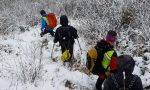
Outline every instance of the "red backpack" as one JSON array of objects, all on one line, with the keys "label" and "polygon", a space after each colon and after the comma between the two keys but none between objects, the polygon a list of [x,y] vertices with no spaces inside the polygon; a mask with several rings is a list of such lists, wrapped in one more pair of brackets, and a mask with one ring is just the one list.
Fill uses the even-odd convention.
[{"label": "red backpack", "polygon": [[56,17],[54,13],[49,13],[48,12],[47,19],[49,23],[50,24],[46,26],[49,28],[55,28],[57,25],[57,21]]}]

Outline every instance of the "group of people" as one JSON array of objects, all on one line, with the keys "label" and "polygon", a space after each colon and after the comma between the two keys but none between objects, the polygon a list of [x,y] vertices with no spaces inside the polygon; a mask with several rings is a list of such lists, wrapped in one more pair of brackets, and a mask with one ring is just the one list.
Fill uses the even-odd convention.
[{"label": "group of people", "polygon": [[[114,43],[116,42],[117,38],[117,34],[115,31],[111,30],[107,32],[107,34],[105,39],[103,39],[97,42],[97,44],[94,48],[98,51],[97,52],[95,63],[95,67],[92,69],[98,69],[94,73],[99,76],[99,77],[96,83],[96,89],[98,90],[102,90],[102,85],[102,83],[104,87],[103,88],[105,90],[143,90],[143,88],[141,80],[137,75],[133,75],[132,73],[134,69],[135,65],[135,61],[134,60],[131,56],[127,55],[116,56],[118,55],[114,49]],[[42,15],[41,22],[41,38],[44,34],[49,33],[54,37],[54,43],[60,42],[59,43],[61,47],[62,53],[67,49],[71,55],[71,57],[66,61],[71,61],[71,60],[73,53],[73,47],[75,40],[73,40],[78,38],[77,30],[72,26],[68,25],[68,18],[66,15],[62,15],[60,18],[60,22],[61,26],[57,28],[55,34],[54,33],[53,29],[54,29],[56,25],[53,27],[50,26],[51,22],[52,23],[48,18],[48,14],[43,10],[41,10],[40,13]],[[97,50],[101,48],[105,49],[103,51],[99,51]],[[89,57],[88,57],[87,59],[93,59]]]},{"label": "group of people", "polygon": [[[73,53],[73,47],[75,40],[73,40],[78,38],[77,30],[72,26],[68,25],[68,17],[66,15],[62,15],[60,18],[60,22],[61,26],[56,29],[55,36],[54,33],[53,29],[55,28],[49,26],[53,21],[47,19],[52,17],[48,17],[48,14],[43,10],[41,10],[40,13],[42,17],[41,20],[41,37],[45,34],[50,33],[54,38],[54,43],[60,42],[59,43],[60,47],[61,45],[62,54],[65,50],[69,50],[70,56],[70,58],[66,61],[70,61],[72,57]],[[47,27],[48,26],[50,27]]]}]

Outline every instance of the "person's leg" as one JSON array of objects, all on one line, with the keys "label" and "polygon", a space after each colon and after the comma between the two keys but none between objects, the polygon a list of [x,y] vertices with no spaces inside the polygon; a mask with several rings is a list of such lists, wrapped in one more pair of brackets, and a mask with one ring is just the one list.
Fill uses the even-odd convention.
[{"label": "person's leg", "polygon": [[96,83],[96,89],[98,90],[102,90],[102,85],[104,81],[104,79],[102,79],[99,77]]},{"label": "person's leg", "polygon": [[43,37],[43,32],[42,33],[41,31],[40,36]]},{"label": "person's leg", "polygon": [[[60,44],[62,53],[65,52],[66,48],[66,42],[61,42]],[[68,60],[65,60],[63,63],[63,64],[65,67],[69,67],[69,63]]]},{"label": "person's leg", "polygon": [[45,29],[44,28],[43,32],[41,32],[40,36],[43,37],[44,35],[48,33],[49,32]]},{"label": "person's leg", "polygon": [[52,36],[53,38],[54,36],[54,31],[51,31],[50,33]]},{"label": "person's leg", "polygon": [[[74,63],[72,59],[73,53],[73,44],[69,44],[71,45],[66,45],[68,46],[67,49],[68,49],[70,54],[70,58],[67,60],[69,63],[69,67],[71,67],[71,69]],[[68,44],[68,43],[67,42],[67,44]]]},{"label": "person's leg", "polygon": [[71,55],[69,60],[71,60],[73,53],[73,45],[72,43],[69,47],[69,51],[70,55]]},{"label": "person's leg", "polygon": [[62,53],[66,50],[66,47],[64,42],[61,42],[60,44]]},{"label": "person's leg", "polygon": [[49,32],[52,36],[53,37],[54,37],[54,33],[53,28],[48,28],[47,32],[48,30],[48,34]]},{"label": "person's leg", "polygon": [[44,31],[40,33],[40,36],[43,37],[43,32],[46,30],[42,30]]}]

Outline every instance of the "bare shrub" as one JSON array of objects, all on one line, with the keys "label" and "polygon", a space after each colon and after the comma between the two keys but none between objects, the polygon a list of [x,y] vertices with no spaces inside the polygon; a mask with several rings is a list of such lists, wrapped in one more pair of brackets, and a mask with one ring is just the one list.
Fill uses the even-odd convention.
[{"label": "bare shrub", "polygon": [[30,51],[26,51],[29,53],[24,53],[25,57],[25,59],[20,59],[19,61],[20,73],[20,77],[24,83],[30,81],[28,82],[32,82],[33,83],[36,79],[40,79],[41,78],[42,70],[41,72],[42,68],[42,53],[43,43],[42,45],[38,43],[34,43],[33,41],[33,46],[31,45],[32,46],[27,49],[28,50]]},{"label": "bare shrub", "polygon": [[[44,46],[44,43],[40,44],[40,42],[32,42],[32,44],[31,45],[27,45],[25,48],[21,46],[24,46],[22,45],[19,46],[21,47],[18,47],[19,50],[15,51],[12,51],[14,52],[10,54],[10,52],[5,52],[5,49],[4,51],[0,53],[1,56],[0,61],[2,60],[0,69],[4,69],[0,71],[3,71],[1,72],[0,72],[1,76],[9,78],[17,78],[18,81],[23,83],[27,83],[28,82],[33,83],[37,80],[42,79],[42,73],[43,75],[42,67],[43,63],[42,65],[42,58],[43,54],[42,50]],[[17,58],[13,58],[9,57],[11,58],[6,57],[8,53],[10,55],[12,55],[10,56],[17,55],[15,57]],[[16,51],[16,54],[15,53]]]}]

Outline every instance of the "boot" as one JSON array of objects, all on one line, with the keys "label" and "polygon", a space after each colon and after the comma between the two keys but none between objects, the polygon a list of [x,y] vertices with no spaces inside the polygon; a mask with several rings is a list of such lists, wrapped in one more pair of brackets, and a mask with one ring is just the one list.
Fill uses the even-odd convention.
[{"label": "boot", "polygon": [[41,31],[40,36],[43,37],[43,32],[42,33]]}]

